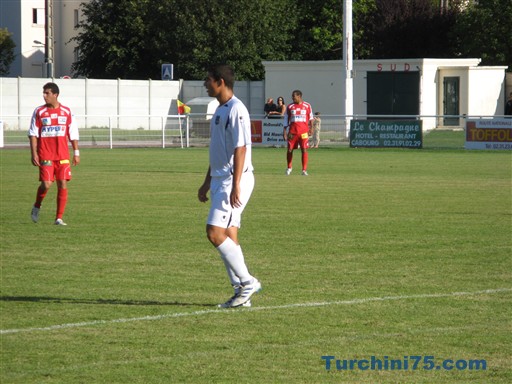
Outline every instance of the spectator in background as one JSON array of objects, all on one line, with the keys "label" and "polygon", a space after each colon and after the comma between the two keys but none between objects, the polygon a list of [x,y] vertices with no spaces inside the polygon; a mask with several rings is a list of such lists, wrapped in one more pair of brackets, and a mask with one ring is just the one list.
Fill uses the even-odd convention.
[{"label": "spectator in background", "polygon": [[267,101],[264,106],[264,110],[265,118],[267,118],[271,113],[276,111],[276,105],[273,100],[273,98],[268,98]]},{"label": "spectator in background", "polygon": [[318,148],[320,140],[321,120],[320,116],[320,112],[315,112],[314,116],[314,120],[312,122],[311,129],[309,133],[310,139],[310,148]]},{"label": "spectator in background", "polygon": [[269,113],[269,117],[274,118],[282,118],[284,115],[286,111],[286,106],[284,102],[284,98],[280,96],[277,100],[277,105],[275,111],[273,111]]}]

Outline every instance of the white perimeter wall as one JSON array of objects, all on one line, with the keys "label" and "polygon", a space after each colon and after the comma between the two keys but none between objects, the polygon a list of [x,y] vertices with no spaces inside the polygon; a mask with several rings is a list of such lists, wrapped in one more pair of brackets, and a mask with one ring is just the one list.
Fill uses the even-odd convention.
[{"label": "white perimeter wall", "polygon": [[[95,127],[108,127],[130,129],[161,129],[167,115],[177,115],[176,99],[186,102],[196,97],[207,96],[203,81],[114,80],[86,79],[54,79],[60,89],[59,101],[70,108],[77,117],[80,127],[88,128]],[[4,123],[4,129],[8,130],[28,129],[30,118],[35,108],[43,103],[42,86],[52,79],[40,78],[0,78],[0,118]],[[253,82],[241,81],[235,83],[235,93],[246,105],[253,118],[262,118],[261,112],[264,101],[264,82],[260,81]]]}]

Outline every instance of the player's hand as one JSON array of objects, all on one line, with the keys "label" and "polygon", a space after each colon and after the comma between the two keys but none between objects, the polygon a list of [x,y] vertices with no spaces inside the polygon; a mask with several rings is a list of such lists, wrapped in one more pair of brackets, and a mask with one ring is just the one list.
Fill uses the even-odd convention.
[{"label": "player's hand", "polygon": [[35,166],[40,166],[39,158],[37,154],[33,154],[31,160],[32,164]]},{"label": "player's hand", "polygon": [[240,193],[240,188],[237,184],[236,186],[233,186],[230,196],[230,203],[232,207],[237,208],[241,207],[242,204],[240,200],[240,196],[241,192]]},{"label": "player's hand", "polygon": [[198,193],[198,200],[203,203],[208,201],[209,200],[207,196],[208,190],[209,192],[209,186],[206,184],[204,184],[199,188]]},{"label": "player's hand", "polygon": [[73,160],[72,163],[75,167],[76,166],[80,164],[80,156],[73,156]]}]

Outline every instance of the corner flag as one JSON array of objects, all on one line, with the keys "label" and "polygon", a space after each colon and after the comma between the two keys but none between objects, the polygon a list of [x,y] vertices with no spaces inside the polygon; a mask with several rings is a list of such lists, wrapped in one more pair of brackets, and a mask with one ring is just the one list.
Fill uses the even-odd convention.
[{"label": "corner flag", "polygon": [[178,114],[187,114],[191,112],[191,108],[179,100],[177,100],[177,106]]}]

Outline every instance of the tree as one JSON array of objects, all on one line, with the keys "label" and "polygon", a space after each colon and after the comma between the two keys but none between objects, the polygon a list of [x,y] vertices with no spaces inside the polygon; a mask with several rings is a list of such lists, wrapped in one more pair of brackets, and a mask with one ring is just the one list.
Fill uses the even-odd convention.
[{"label": "tree", "polygon": [[160,77],[160,67],[162,63],[174,63],[176,77],[190,79],[202,78],[208,65],[217,62],[224,62],[232,64],[239,78],[251,80],[262,79],[264,72],[261,60],[285,59],[289,53],[290,32],[295,26],[294,18],[284,12],[289,0],[210,0],[198,6],[196,2],[181,0],[94,0],[82,5],[85,19],[80,25],[82,31],[74,39],[80,48],[79,59],[73,66],[74,74],[89,77],[124,78],[139,79]]},{"label": "tree", "polygon": [[146,30],[144,16],[146,12],[148,0],[126,0],[110,1],[94,0],[89,3],[82,3],[83,11],[85,17],[79,26],[83,30],[71,41],[76,41],[79,48],[78,61],[74,63],[72,68],[75,74],[88,77],[107,78],[125,78],[140,79],[148,77],[143,69],[146,64],[146,53],[151,42],[144,40]]},{"label": "tree", "polygon": [[365,31],[358,36],[358,44],[363,44],[366,49],[361,58],[403,58],[426,57],[453,57],[456,51],[456,43],[447,37],[454,26],[460,9],[456,6],[446,9],[442,9],[431,0],[375,0],[375,8],[370,7],[368,12],[364,13],[362,20],[358,20],[357,26]]},{"label": "tree", "polygon": [[294,4],[293,9],[297,9],[296,14],[299,18],[295,32],[295,37],[293,41],[294,49],[290,59],[299,60],[329,60],[342,59],[343,25],[343,4],[342,0],[311,0],[307,1],[293,1]]},{"label": "tree", "polygon": [[8,74],[10,70],[10,66],[15,58],[14,49],[16,46],[12,38],[12,34],[8,32],[7,28],[0,28],[0,75],[4,76]]},{"label": "tree", "polygon": [[459,49],[458,55],[461,57],[477,57],[482,59],[482,65],[509,65],[508,71],[512,71],[512,2],[509,0],[480,0],[472,4],[461,14],[457,21],[452,37],[458,43]]}]

